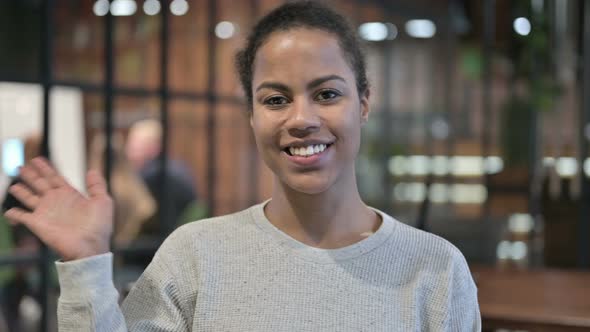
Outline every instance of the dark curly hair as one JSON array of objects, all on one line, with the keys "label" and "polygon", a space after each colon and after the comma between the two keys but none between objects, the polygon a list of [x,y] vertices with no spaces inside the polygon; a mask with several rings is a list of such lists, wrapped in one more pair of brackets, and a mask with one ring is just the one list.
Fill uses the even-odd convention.
[{"label": "dark curly hair", "polygon": [[253,102],[252,83],[255,57],[258,50],[271,34],[277,31],[285,31],[295,28],[307,28],[323,30],[332,34],[337,38],[344,55],[355,75],[357,89],[360,97],[366,92],[369,86],[366,73],[365,57],[361,47],[361,43],[354,30],[344,17],[331,9],[315,1],[298,1],[285,4],[275,9],[261,19],[254,27],[247,40],[246,46],[236,54],[235,63],[238,74],[247,99],[249,112],[253,109]]}]

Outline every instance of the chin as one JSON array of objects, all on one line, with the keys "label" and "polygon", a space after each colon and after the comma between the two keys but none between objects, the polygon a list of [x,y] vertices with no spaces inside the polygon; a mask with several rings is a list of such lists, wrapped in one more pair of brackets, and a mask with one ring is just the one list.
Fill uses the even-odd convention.
[{"label": "chin", "polygon": [[316,195],[321,194],[328,190],[332,186],[333,182],[329,178],[325,176],[321,176],[316,174],[317,175],[303,175],[295,176],[295,178],[285,179],[287,181],[281,180],[282,185],[289,187],[292,190],[301,193],[309,195]]}]

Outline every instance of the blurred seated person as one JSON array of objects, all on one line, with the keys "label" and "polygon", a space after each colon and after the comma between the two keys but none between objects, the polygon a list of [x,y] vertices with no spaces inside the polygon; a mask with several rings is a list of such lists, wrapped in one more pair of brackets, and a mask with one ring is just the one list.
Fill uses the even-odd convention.
[{"label": "blurred seated person", "polygon": [[[115,206],[115,213],[114,217],[115,229],[113,240],[117,247],[124,247],[130,245],[137,237],[143,225],[156,214],[156,204],[155,200],[145,184],[131,165],[124,152],[123,139],[120,134],[114,134],[112,142],[112,167],[110,183],[111,193],[113,197]],[[104,175],[104,162],[106,154],[106,144],[105,135],[101,133],[94,136],[90,145],[89,164],[89,168],[101,170]]]},{"label": "blurred seated person", "polygon": [[[193,210],[196,205],[197,197],[193,179],[188,168],[178,160],[168,158],[164,172],[165,178],[165,188],[160,188],[162,141],[163,130],[160,122],[154,119],[146,119],[134,123],[129,130],[125,149],[127,157],[136,171],[144,181],[157,203],[157,218],[153,218],[142,227],[141,235],[160,239],[166,230],[173,230],[183,221],[183,217],[188,211]],[[165,222],[165,227],[161,229],[160,221]],[[146,264],[151,260],[151,256],[145,260]]]}]

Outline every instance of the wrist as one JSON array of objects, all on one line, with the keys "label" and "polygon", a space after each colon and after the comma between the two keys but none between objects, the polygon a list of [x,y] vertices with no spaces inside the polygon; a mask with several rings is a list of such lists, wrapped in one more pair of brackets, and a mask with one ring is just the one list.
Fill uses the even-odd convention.
[{"label": "wrist", "polygon": [[78,260],[100,255],[105,254],[110,252],[110,247],[107,242],[107,244],[103,244],[94,246],[86,246],[82,247],[76,252],[72,254],[68,255],[62,255],[63,262]]}]

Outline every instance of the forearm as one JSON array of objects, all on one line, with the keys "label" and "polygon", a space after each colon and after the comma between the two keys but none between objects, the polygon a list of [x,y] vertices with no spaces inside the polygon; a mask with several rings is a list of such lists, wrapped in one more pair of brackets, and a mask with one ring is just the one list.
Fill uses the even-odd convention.
[{"label": "forearm", "polygon": [[125,320],[118,303],[119,295],[113,284],[112,277],[112,254],[108,253],[74,261],[56,263],[60,284],[61,292],[58,304],[58,319],[59,331],[93,331],[127,331]]},{"label": "forearm", "polygon": [[185,291],[181,292],[173,277],[176,271],[164,262],[169,254],[176,250],[165,249],[166,253],[158,252],[152,262],[137,281],[122,305],[119,306],[119,295],[113,284],[112,277],[112,254],[108,253],[70,262],[58,262],[57,266],[62,292],[59,299],[58,308],[58,317],[59,331],[86,331],[99,332],[104,331],[115,332],[152,330],[157,331],[180,331],[185,332],[191,329],[190,317],[192,312],[188,306],[190,300],[183,297]]}]

